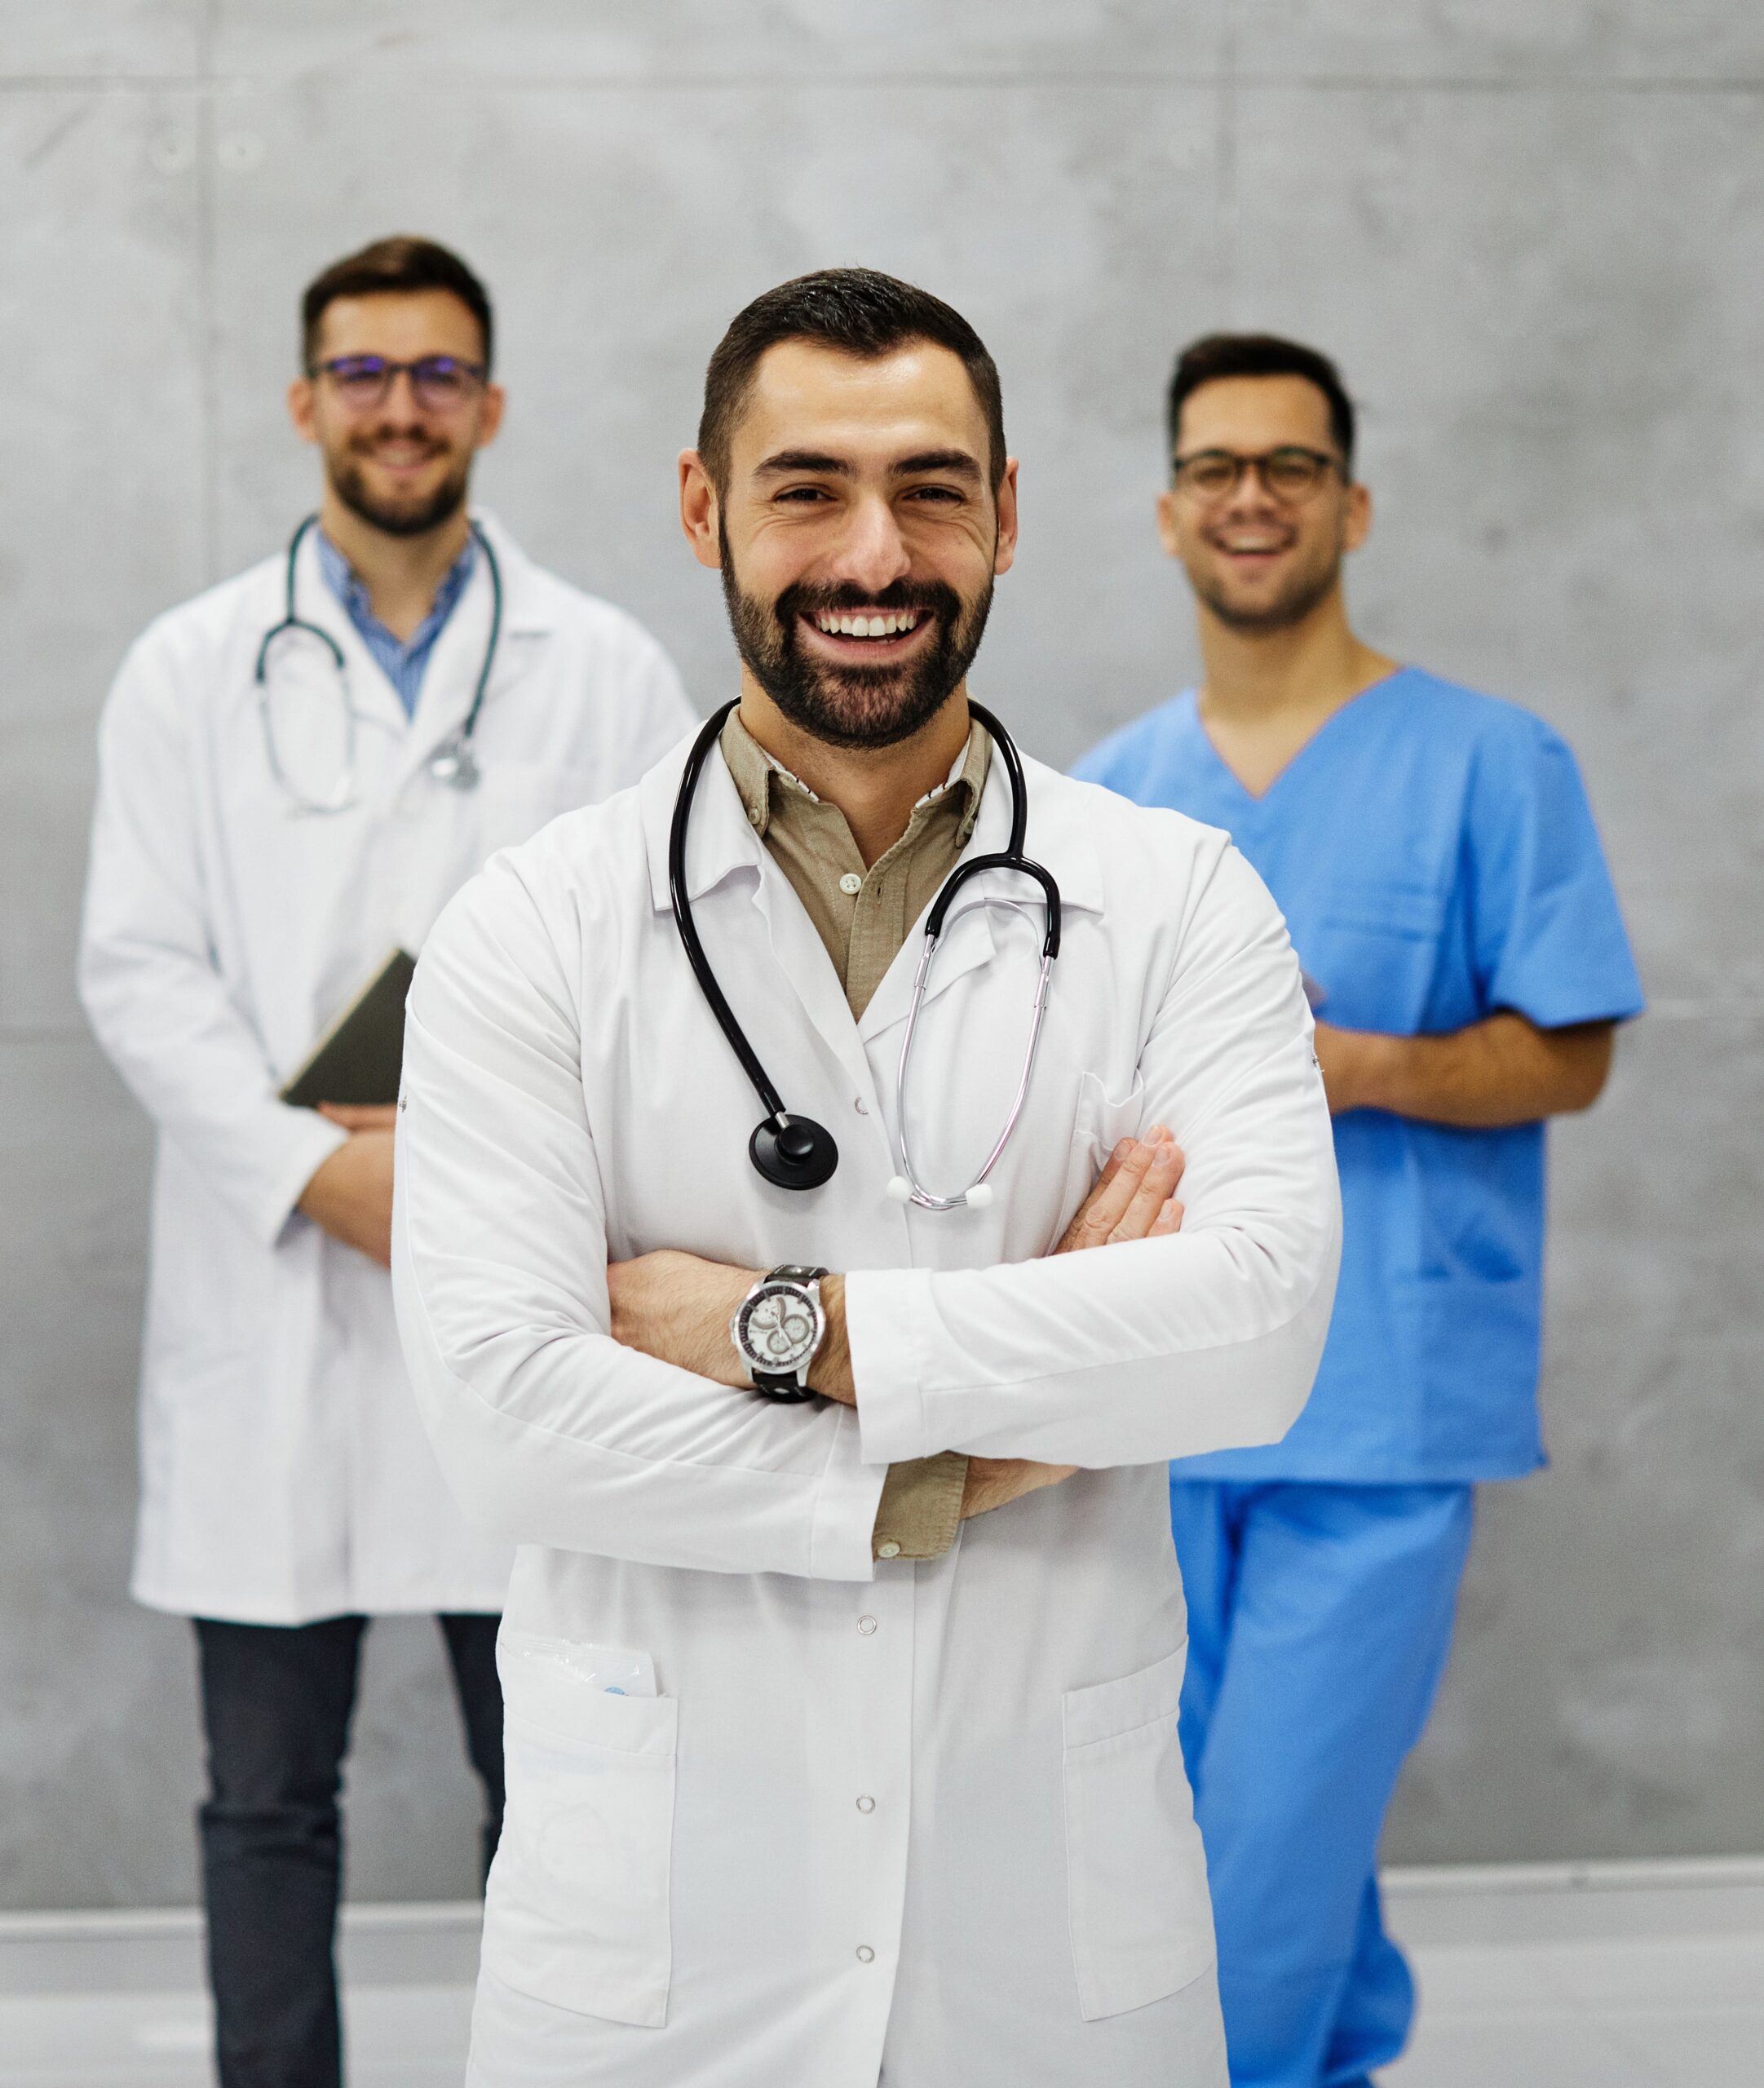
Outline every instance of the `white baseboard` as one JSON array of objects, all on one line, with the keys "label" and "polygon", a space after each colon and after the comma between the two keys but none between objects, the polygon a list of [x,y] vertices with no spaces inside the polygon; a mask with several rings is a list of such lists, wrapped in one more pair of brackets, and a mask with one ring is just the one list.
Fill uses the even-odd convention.
[{"label": "white baseboard", "polygon": [[[1442,1865],[1390,1869],[1382,1875],[1390,1925],[1403,1942],[1418,1949],[1621,1937],[1764,1934],[1764,1856],[1530,1865]],[[202,1986],[202,1918],[196,1908],[0,1913],[0,1995],[194,1990]],[[351,1904],[343,1910],[339,1954],[345,1982],[357,1987],[470,1984],[475,1974],[481,1907],[477,1902]]]},{"label": "white baseboard", "polygon": [[1390,1926],[1402,1941],[1417,1948],[1543,1941],[1764,1933],[1764,1856],[1688,1859],[1404,1867],[1387,1869],[1382,1876]]},{"label": "white baseboard", "polygon": [[[202,1917],[196,1908],[0,1913],[0,1994],[136,1991],[170,1992],[200,1988],[204,1983]],[[357,1987],[471,1984],[475,1975],[482,1905],[473,1901],[345,1905],[341,1919],[338,1955],[343,1980]]]}]

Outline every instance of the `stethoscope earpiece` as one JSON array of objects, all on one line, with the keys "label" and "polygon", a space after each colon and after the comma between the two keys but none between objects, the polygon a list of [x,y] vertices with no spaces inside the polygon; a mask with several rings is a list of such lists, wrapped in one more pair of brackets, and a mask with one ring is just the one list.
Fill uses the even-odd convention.
[{"label": "stethoscope earpiece", "polygon": [[762,1177],[780,1188],[802,1191],[817,1188],[831,1178],[838,1166],[838,1148],[830,1134],[822,1126],[804,1117],[784,1114],[763,1120],[755,1128],[749,1142],[750,1158]]}]

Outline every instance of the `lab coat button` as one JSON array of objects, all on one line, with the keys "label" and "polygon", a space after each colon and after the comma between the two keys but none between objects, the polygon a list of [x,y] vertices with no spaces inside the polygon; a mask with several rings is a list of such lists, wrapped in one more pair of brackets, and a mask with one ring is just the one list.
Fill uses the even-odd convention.
[{"label": "lab coat button", "polygon": [[855,1106],[857,1113],[863,1114],[869,1114],[867,1105],[864,1099],[860,1097],[855,1099]]},{"label": "lab coat button", "polygon": [[866,1636],[873,1635],[878,1628],[877,1619],[869,1614],[860,1617],[857,1624],[857,1629],[860,1634]]},{"label": "lab coat button", "polygon": [[900,1555],[901,1546],[896,1541],[888,1540],[878,1545],[877,1548],[877,1556],[882,1559],[893,1559]]},{"label": "lab coat button", "polygon": [[875,1954],[873,1948],[866,1944],[858,1946],[855,1954],[860,1962],[869,1964],[873,1961]]},{"label": "lab coat button", "polygon": [[873,1812],[875,1808],[875,1801],[873,1797],[866,1794],[858,1797],[855,1802],[856,1807],[860,1813],[868,1814]]}]

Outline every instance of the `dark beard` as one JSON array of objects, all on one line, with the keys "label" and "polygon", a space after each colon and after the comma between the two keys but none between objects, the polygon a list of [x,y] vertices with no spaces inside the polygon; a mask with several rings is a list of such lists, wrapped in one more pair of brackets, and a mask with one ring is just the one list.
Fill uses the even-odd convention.
[{"label": "dark beard", "polygon": [[[828,587],[794,583],[768,605],[741,589],[724,542],[722,550],[722,580],[733,635],[741,661],[786,720],[824,744],[845,748],[886,748],[911,737],[930,722],[962,683],[978,650],[990,610],[992,582],[966,610],[960,597],[945,583],[903,580],[873,595],[853,586]],[[837,668],[807,658],[800,646],[798,617],[822,611],[884,613],[915,608],[933,613],[938,621],[935,642],[912,660],[895,666]]]},{"label": "dark beard", "polygon": [[329,481],[342,503],[362,520],[383,533],[396,537],[415,537],[432,532],[453,519],[465,504],[468,489],[470,465],[467,458],[434,492],[418,504],[394,506],[376,502],[365,488],[360,467],[351,461],[334,467]]}]

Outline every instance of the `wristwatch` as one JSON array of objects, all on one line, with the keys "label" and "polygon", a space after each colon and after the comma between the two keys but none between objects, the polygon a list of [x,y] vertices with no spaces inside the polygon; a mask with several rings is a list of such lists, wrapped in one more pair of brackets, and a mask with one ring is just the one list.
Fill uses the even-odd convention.
[{"label": "wristwatch", "polygon": [[819,1280],[829,1272],[824,1267],[780,1264],[759,1280],[748,1292],[729,1322],[731,1338],[757,1391],[779,1403],[799,1403],[815,1396],[807,1385],[808,1369],[825,1336],[826,1320],[819,1291]]}]

